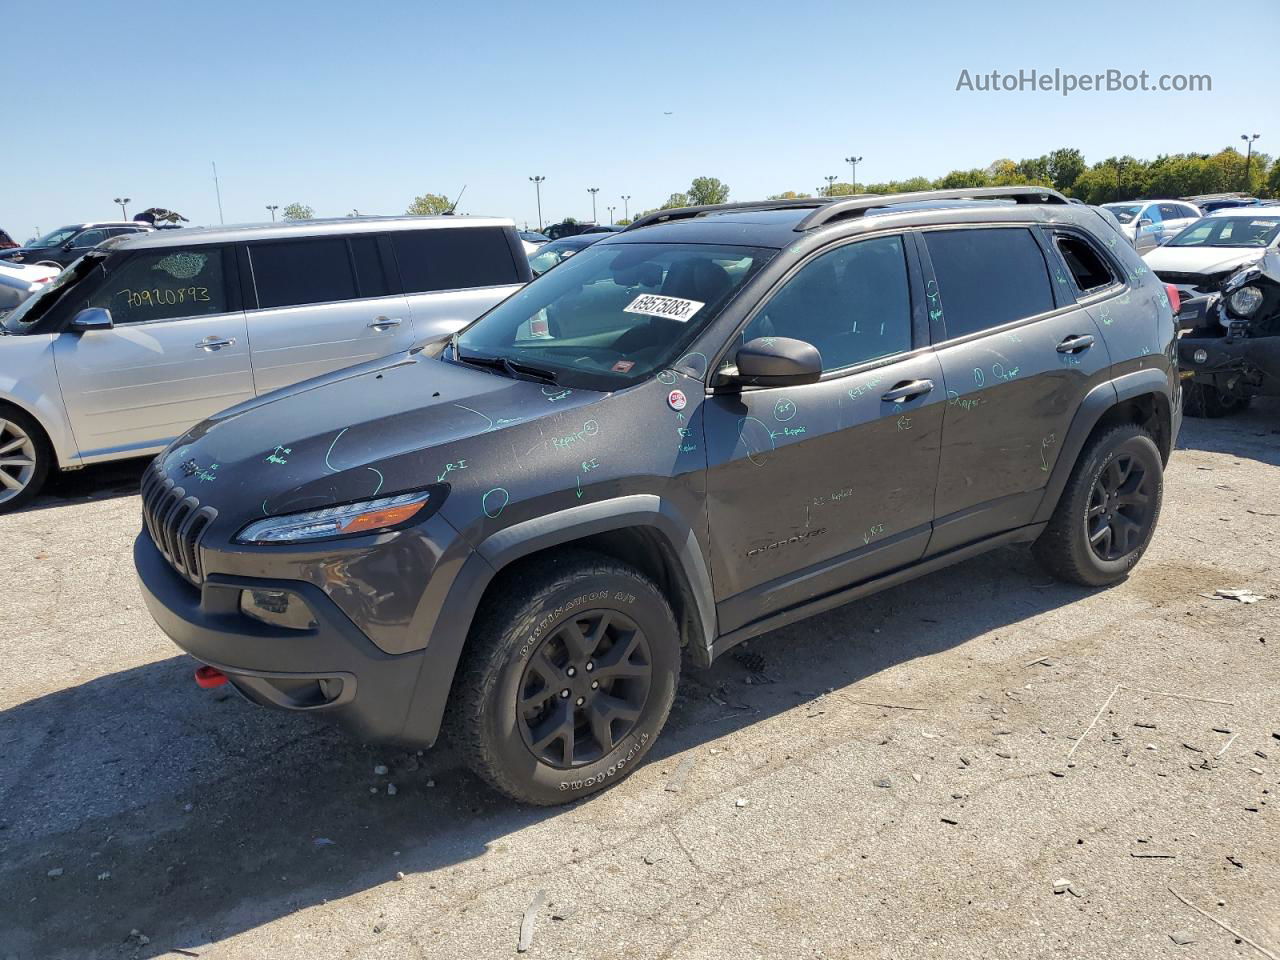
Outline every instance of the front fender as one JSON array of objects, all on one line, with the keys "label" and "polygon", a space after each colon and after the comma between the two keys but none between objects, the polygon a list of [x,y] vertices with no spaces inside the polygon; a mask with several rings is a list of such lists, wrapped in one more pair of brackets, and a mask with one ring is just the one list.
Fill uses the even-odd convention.
[{"label": "front fender", "polygon": [[50,439],[59,467],[79,466],[81,460],[77,444],[68,422],[56,371],[53,347],[56,335],[46,334],[0,336],[0,403],[9,403],[35,418]]}]

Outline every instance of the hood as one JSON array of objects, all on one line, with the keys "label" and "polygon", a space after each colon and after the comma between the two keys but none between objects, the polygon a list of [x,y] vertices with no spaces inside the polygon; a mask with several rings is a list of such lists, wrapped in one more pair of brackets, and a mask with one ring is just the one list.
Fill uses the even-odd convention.
[{"label": "hood", "polygon": [[280,390],[221,412],[174,441],[158,459],[161,471],[205,504],[238,517],[271,515],[392,494],[446,480],[450,456],[442,448],[487,432],[558,415],[603,396],[593,391],[559,388],[447,362],[418,351],[372,361]]},{"label": "hood", "polygon": [[1177,247],[1161,246],[1148,252],[1142,257],[1153,272],[1187,273],[1211,275],[1233,270],[1260,259],[1265,252],[1265,247],[1230,249],[1219,247],[1202,246],[1194,247]]}]

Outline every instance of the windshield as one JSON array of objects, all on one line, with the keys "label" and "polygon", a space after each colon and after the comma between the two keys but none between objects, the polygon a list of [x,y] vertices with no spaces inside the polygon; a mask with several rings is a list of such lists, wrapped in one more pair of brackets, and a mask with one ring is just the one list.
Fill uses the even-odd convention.
[{"label": "windshield", "polygon": [[1245,216],[1204,218],[1191,225],[1168,242],[1167,246],[1184,247],[1194,247],[1199,246],[1237,248],[1263,247],[1275,240],[1280,230],[1280,218],[1264,218]]},{"label": "windshield", "polygon": [[672,363],[705,325],[713,320],[743,285],[777,252],[770,249],[729,245],[603,242],[589,247],[511,296],[462,332],[454,340],[454,358],[465,362],[469,357],[498,358],[548,371],[560,385],[612,390],[634,383]]},{"label": "windshield", "polygon": [[30,296],[0,321],[0,325],[9,333],[23,333],[29,330],[60,298],[65,290],[85,276],[106,258],[101,254],[89,253],[64,270],[38,292]]},{"label": "windshield", "polygon": [[1126,224],[1132,222],[1142,208],[1142,204],[1104,204],[1104,208],[1110,211],[1121,223]]},{"label": "windshield", "polygon": [[32,248],[47,248],[54,247],[66,242],[80,230],[79,226],[68,226],[57,229],[28,245]]},{"label": "windshield", "polygon": [[548,243],[544,245],[533,255],[529,257],[530,267],[535,276],[539,276],[565,260],[584,250],[590,244],[585,244],[580,241],[566,239]]}]

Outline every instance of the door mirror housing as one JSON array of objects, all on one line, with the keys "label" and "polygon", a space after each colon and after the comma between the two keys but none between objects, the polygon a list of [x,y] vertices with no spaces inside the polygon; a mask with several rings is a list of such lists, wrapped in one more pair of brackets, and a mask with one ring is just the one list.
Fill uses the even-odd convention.
[{"label": "door mirror housing", "polygon": [[1137,223],[1138,229],[1143,229],[1149,227],[1153,225],[1153,221],[1149,218],[1140,218]]},{"label": "door mirror housing", "polygon": [[90,307],[80,311],[71,319],[70,329],[77,332],[112,329],[115,325],[109,309],[98,307]]},{"label": "door mirror housing", "polygon": [[748,342],[738,349],[735,359],[737,370],[729,373],[729,381],[740,386],[775,387],[800,385],[818,382],[822,372],[822,360],[819,350],[809,342],[785,337],[759,337]]}]

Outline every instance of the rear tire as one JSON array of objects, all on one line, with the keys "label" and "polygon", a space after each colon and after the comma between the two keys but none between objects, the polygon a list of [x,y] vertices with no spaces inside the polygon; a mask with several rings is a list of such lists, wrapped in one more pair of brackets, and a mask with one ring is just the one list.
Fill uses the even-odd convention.
[{"label": "rear tire", "polygon": [[27,413],[14,407],[0,404],[0,514],[21,508],[33,499],[43,486],[54,459],[52,447],[39,423]]},{"label": "rear tire", "polygon": [[561,553],[513,577],[473,625],[454,684],[446,722],[448,733],[467,765],[495,789],[523,803],[550,805],[572,802],[620,781],[634,769],[653,744],[666,721],[676,690],[681,662],[680,635],[667,600],[657,586],[639,572],[610,558],[580,550]]},{"label": "rear tire", "polygon": [[1085,586],[1107,586],[1125,579],[1146,550],[1158,522],[1163,494],[1163,462],[1158,448],[1148,431],[1135,424],[1120,424],[1097,434],[1088,442],[1075,465],[1048,525],[1033,545],[1033,553],[1042,566],[1057,579]]},{"label": "rear tire", "polygon": [[1250,398],[1246,395],[1239,395],[1225,392],[1213,384],[1191,380],[1183,385],[1183,410],[1186,415],[1199,418],[1217,418],[1232,415],[1243,411],[1249,406]]}]

